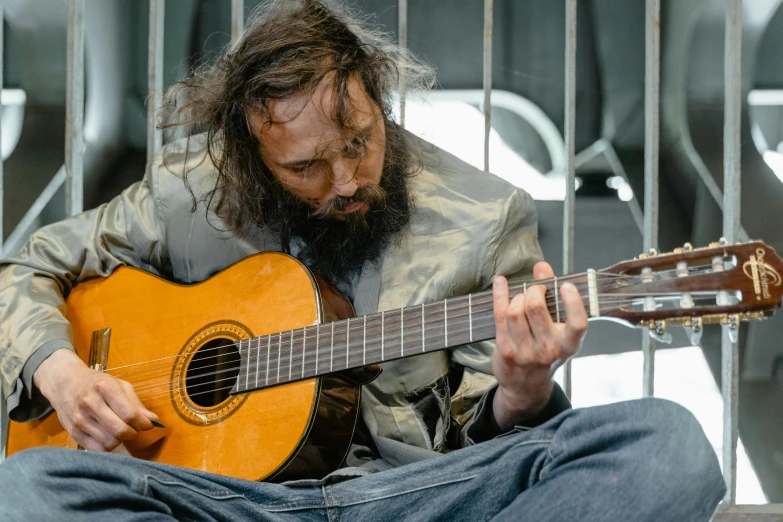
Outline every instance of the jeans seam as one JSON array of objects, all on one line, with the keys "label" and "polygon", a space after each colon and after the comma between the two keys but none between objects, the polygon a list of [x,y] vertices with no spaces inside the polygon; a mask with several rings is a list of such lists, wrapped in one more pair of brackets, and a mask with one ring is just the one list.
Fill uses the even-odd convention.
[{"label": "jeans seam", "polygon": [[555,438],[556,440],[556,435],[551,438],[547,450],[547,457],[544,464],[539,472],[538,477],[539,482],[542,481],[549,470],[548,466],[553,462],[555,458],[556,449]]},{"label": "jeans seam", "polygon": [[164,485],[181,487],[203,496],[216,500],[247,499],[244,495],[232,493],[227,494],[223,493],[219,494],[215,492],[211,494],[202,490],[175,480],[166,480],[147,474],[145,477],[145,482],[148,490],[149,486],[149,480],[152,479]]},{"label": "jeans seam", "polygon": [[471,475],[448,480],[436,483],[408,489],[393,491],[377,496],[364,496],[340,497],[341,503],[340,505],[344,507],[382,500],[412,493],[441,486],[449,485],[474,479],[479,475],[473,474]]}]

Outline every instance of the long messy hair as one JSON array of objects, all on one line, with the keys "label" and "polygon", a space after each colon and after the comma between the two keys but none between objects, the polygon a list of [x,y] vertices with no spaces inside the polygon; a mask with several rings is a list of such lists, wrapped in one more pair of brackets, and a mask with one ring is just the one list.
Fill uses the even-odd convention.
[{"label": "long messy hair", "polygon": [[[200,66],[186,79],[172,86],[166,94],[160,114],[160,126],[168,134],[191,136],[206,132],[207,153],[216,170],[215,188],[206,196],[208,211],[212,209],[234,233],[241,233],[251,225],[266,226],[273,230],[279,229],[286,217],[273,209],[282,188],[260,158],[260,144],[250,130],[247,111],[254,108],[267,121],[271,121],[268,107],[270,100],[280,100],[295,94],[312,93],[324,78],[331,74],[330,83],[335,95],[335,125],[350,149],[352,101],[346,84],[350,78],[357,78],[373,102],[381,108],[387,128],[395,125],[391,120],[395,95],[401,88],[410,93],[424,92],[432,86],[434,76],[431,69],[392,42],[391,38],[337,0],[266,0],[250,16],[244,33],[239,40],[214,62]],[[395,151],[405,151],[405,147],[387,147],[386,163],[405,165],[412,174],[410,158],[394,157]],[[391,132],[389,136],[401,139],[402,132]],[[189,186],[195,210],[198,202]]]}]

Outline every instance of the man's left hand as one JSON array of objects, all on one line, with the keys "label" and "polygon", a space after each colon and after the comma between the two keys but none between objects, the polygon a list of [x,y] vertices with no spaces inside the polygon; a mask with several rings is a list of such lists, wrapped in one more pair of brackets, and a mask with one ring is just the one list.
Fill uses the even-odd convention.
[{"label": "man's left hand", "polygon": [[[516,425],[524,424],[525,419],[533,417],[547,405],[553,390],[553,377],[555,370],[569,358],[577,353],[588,324],[586,311],[580,293],[573,284],[566,282],[558,285],[558,292],[561,303],[556,303],[553,293],[546,299],[546,288],[542,285],[528,285],[526,293],[517,295],[509,302],[508,281],[503,277],[496,277],[493,286],[494,314],[496,330],[496,347],[492,361],[493,371],[499,385],[494,397],[493,412],[499,428],[506,431]],[[555,277],[551,265],[540,261],[534,268],[534,280],[549,279]],[[565,324],[554,322],[549,312],[561,304],[561,317],[565,317]]]}]

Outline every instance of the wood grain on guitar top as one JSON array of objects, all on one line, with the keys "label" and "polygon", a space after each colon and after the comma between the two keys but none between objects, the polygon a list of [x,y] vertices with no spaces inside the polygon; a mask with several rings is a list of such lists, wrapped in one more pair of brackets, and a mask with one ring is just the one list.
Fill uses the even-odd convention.
[{"label": "wood grain on guitar top", "polygon": [[[335,311],[329,305],[343,299],[339,294],[322,299],[319,292],[332,293],[328,285],[317,285],[309,272],[293,259],[283,254],[265,253],[247,258],[200,284],[186,286],[174,284],[132,268],[120,268],[107,279],[93,279],[77,285],[67,299],[67,317],[72,324],[74,344],[80,357],[87,362],[93,330],[110,327],[112,331],[108,362],[109,373],[132,383],[145,406],[156,413],[166,428],[156,428],[144,433],[134,445],[127,444],[121,451],[138,457],[174,465],[247,479],[258,480],[280,471],[297,458],[329,460],[328,464],[311,461],[312,472],[323,474],[339,465],[350,442],[358,407],[358,388],[332,376],[322,379],[308,379],[250,393],[238,408],[218,421],[201,425],[183,420],[172,398],[180,382],[172,382],[172,370],[177,357],[191,338],[207,325],[228,321],[242,324],[253,337],[316,324],[321,317],[342,318],[350,306]],[[39,446],[77,447],[52,413],[42,419],[25,423],[10,423],[7,455],[27,448]],[[305,440],[312,431],[331,431],[318,418],[319,403],[339,404],[340,417],[332,428],[346,441],[325,440],[308,445]],[[196,408],[193,412],[195,416],[214,408]],[[334,455],[324,455],[325,447],[333,445]],[[306,467],[300,462],[295,467],[304,473]],[[320,391],[330,392],[318,401]],[[330,382],[322,388],[320,380]]]}]

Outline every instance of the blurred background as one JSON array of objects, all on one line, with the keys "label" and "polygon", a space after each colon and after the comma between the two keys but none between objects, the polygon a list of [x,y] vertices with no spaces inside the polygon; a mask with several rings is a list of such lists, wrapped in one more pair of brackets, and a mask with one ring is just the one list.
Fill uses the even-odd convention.
[{"label": "blurred background", "polygon": [[[644,175],[644,0],[581,0],[578,9],[576,121],[577,176],[575,250],[576,270],[599,269],[642,252],[641,216]],[[724,0],[661,0],[660,248],[666,252],[685,243],[704,245],[720,237],[723,146],[723,100]],[[495,0],[490,170],[532,193],[539,211],[541,247],[556,270],[561,266],[565,155],[563,146],[565,25],[564,3],[545,0]],[[63,194],[57,194],[31,226],[15,230],[19,221],[64,162],[67,4],[64,0],[5,0],[2,142],[5,176],[4,224],[6,247],[11,254],[33,229],[64,216]],[[146,158],[147,45],[149,2],[144,0],[86,0],[85,209],[100,204],[143,176]],[[484,128],[482,82],[483,2],[476,0],[410,0],[408,8],[408,47],[437,70],[437,88],[427,96],[407,99],[406,128],[483,169]],[[742,70],[742,224],[747,234],[783,252],[783,55],[783,0],[745,0],[743,11]],[[740,453],[737,503],[783,502],[783,313],[769,320],[742,326],[740,334]],[[672,345],[658,345],[655,394],[683,403],[696,413],[719,453],[721,441],[720,328],[708,328],[699,346],[693,346],[681,329],[674,328]],[[578,406],[641,397],[641,332],[612,323],[593,322],[574,368],[574,404]],[[186,77],[191,68],[220,54],[230,42],[230,0],[167,0],[165,13],[164,87]],[[353,3],[396,38],[398,13],[396,0],[361,0]],[[246,18],[258,0],[245,0]]]}]

